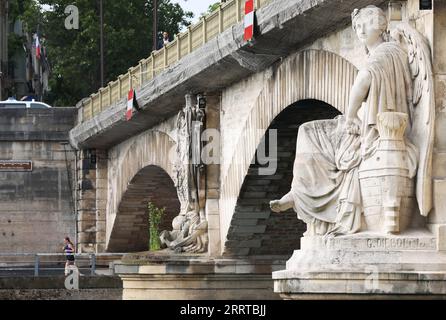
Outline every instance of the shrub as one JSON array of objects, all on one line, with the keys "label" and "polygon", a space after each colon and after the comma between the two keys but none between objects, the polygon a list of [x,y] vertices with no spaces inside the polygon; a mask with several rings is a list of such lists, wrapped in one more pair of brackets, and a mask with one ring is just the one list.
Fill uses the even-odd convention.
[{"label": "shrub", "polygon": [[159,209],[161,208],[156,207],[152,202],[148,202],[149,222],[149,250],[151,251],[155,251],[160,249],[161,245],[159,236],[160,236],[159,224],[160,224],[162,217],[163,216],[165,212],[165,208]]}]

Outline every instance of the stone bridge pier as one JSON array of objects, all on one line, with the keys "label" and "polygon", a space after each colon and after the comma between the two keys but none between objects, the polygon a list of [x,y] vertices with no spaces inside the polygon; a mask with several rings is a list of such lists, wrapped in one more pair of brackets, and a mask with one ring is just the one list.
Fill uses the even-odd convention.
[{"label": "stone bridge pier", "polygon": [[[181,298],[190,295],[190,288],[174,291],[178,278],[192,277],[198,284],[204,275],[210,279],[204,290],[195,292],[197,300],[211,294],[218,298],[234,296],[242,298],[279,298],[272,291],[271,272],[282,268],[286,260],[300,244],[300,239],[305,231],[305,226],[292,210],[280,214],[274,213],[269,209],[269,201],[286,193],[291,184],[297,134],[300,125],[308,121],[333,118],[341,114],[357,68],[339,55],[322,50],[308,49],[298,53],[260,74],[255,75],[221,92],[206,94],[206,129],[217,129],[218,135],[210,139],[204,138],[217,156],[217,161],[206,166],[205,188],[206,198],[205,211],[208,224],[208,248],[206,253],[197,255],[157,252],[148,252],[149,243],[147,202],[151,201],[159,207],[166,207],[166,213],[161,223],[160,230],[172,230],[171,223],[181,210],[174,167],[175,151],[180,140],[176,128],[176,115],[153,128],[131,137],[107,149],[89,149],[82,151],[84,158],[80,163],[79,226],[80,250],[130,253],[115,267],[132,289],[124,290],[128,299],[145,297]],[[321,86],[316,75],[322,72],[328,63],[331,72],[326,74],[326,79]],[[155,288],[149,288],[155,276],[162,276],[163,281],[157,282]],[[338,86],[343,76],[351,79],[343,86]],[[148,265],[131,267],[143,260]],[[261,158],[262,154],[266,155],[267,163]],[[159,270],[160,259],[164,267]],[[223,292],[217,288],[227,288]]]}]

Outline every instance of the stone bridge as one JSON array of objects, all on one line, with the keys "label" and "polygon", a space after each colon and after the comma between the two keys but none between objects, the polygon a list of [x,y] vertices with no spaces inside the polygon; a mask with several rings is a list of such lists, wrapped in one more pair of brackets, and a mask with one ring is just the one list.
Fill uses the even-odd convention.
[{"label": "stone bridge", "polygon": [[[446,5],[437,1],[434,13],[419,11],[418,1],[390,1],[374,0],[276,0],[262,3],[256,11],[255,40],[248,42],[243,41],[243,22],[236,22],[177,61],[136,88],[136,98],[139,108],[128,122],[125,117],[127,102],[124,97],[94,113],[89,102],[80,102],[78,123],[70,133],[71,143],[79,149],[78,236],[81,251],[135,252],[148,250],[148,226],[147,201],[167,209],[160,229],[171,230],[172,219],[180,212],[173,158],[179,139],[176,128],[177,113],[186,105],[185,95],[206,96],[206,110],[205,127],[219,130],[218,162],[207,165],[205,214],[208,225],[209,244],[206,257],[267,257],[288,258],[299,245],[305,226],[297,220],[293,210],[278,215],[270,210],[268,203],[288,192],[291,184],[297,132],[300,124],[313,120],[333,118],[344,112],[357,71],[365,61],[364,48],[356,41],[350,18],[352,9],[374,4],[385,8],[392,24],[409,19],[429,40],[433,49],[435,79],[437,87],[445,89],[446,55],[440,40],[445,34]],[[430,215],[429,226],[440,229],[446,218],[438,208],[444,208],[444,198],[439,196],[446,182],[445,160],[446,140],[437,134],[433,173],[436,211]],[[266,165],[259,162],[256,154],[262,142],[270,138],[277,133],[277,159],[267,163],[277,167],[273,173],[262,175],[258,172]],[[446,126],[443,108],[445,95],[444,91],[437,95],[437,129]]]}]

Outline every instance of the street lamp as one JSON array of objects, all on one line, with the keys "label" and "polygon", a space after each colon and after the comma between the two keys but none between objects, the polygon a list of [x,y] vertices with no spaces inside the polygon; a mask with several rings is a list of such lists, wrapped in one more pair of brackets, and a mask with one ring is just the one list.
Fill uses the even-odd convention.
[{"label": "street lamp", "polygon": [[153,51],[155,51],[157,50],[157,46],[158,36],[157,37],[158,29],[157,31],[158,25],[158,0],[153,0]]},{"label": "street lamp", "polygon": [[103,0],[100,0],[99,6],[100,14],[100,67],[101,87],[104,87],[104,39],[103,12]]}]

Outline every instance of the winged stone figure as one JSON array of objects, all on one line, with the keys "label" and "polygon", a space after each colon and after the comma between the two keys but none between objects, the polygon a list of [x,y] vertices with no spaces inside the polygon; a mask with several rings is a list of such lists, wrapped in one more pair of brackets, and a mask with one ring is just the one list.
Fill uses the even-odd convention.
[{"label": "winged stone figure", "polygon": [[[394,39],[389,40],[387,17],[381,9],[375,6],[369,6],[360,10],[356,9],[352,15],[353,28],[367,52],[367,62],[359,72],[352,89],[346,114],[335,119],[309,122],[300,127],[297,141],[293,180],[290,192],[280,199],[270,202],[271,209],[277,213],[292,208],[297,212],[298,217],[307,224],[307,236],[353,234],[364,229],[362,216],[366,214],[365,207],[372,207],[378,217],[383,216],[384,207],[393,207],[398,211],[402,201],[395,194],[395,201],[386,201],[386,195],[372,195],[372,202],[379,201],[374,204],[366,203],[364,182],[360,176],[366,171],[373,184],[379,185],[381,190],[391,193],[392,188],[411,190],[416,189],[416,197],[421,216],[427,217],[432,207],[432,181],[431,176],[435,110],[431,55],[427,40],[416,30],[408,24],[399,24],[392,33]],[[374,161],[379,161],[378,153],[382,151],[380,132],[395,125],[392,121],[397,121],[402,128],[401,141],[391,142],[403,148],[400,153],[402,165],[406,175],[403,180],[389,178],[372,168],[364,168]],[[409,194],[403,205],[413,211],[409,201],[413,197]],[[416,188],[411,187],[414,182],[416,178]],[[392,172],[384,167],[385,172]]]}]

